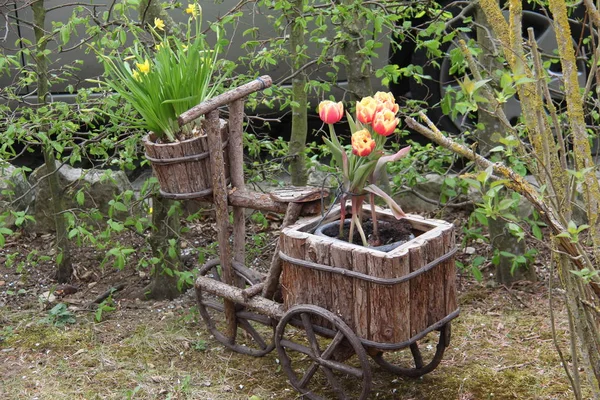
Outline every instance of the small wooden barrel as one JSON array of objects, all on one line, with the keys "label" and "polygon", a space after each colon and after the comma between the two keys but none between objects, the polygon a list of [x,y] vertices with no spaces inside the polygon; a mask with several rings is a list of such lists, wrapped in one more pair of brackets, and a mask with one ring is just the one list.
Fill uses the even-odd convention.
[{"label": "small wooden barrel", "polygon": [[[311,234],[321,218],[301,221],[282,231],[280,241],[280,253],[283,263],[283,272],[281,280],[285,308],[298,304],[311,304],[320,306],[340,316],[353,330],[365,345],[384,350],[402,348],[419,339],[427,333],[442,326],[458,315],[456,295],[454,254],[455,250],[454,226],[444,221],[427,219],[416,216],[409,216],[405,219],[412,224],[416,238],[387,253],[334,239]],[[394,218],[389,212],[379,210],[378,218],[390,220]],[[338,217],[334,215],[325,221],[330,221]]]},{"label": "small wooden barrel", "polygon": [[[146,152],[146,157],[151,163],[154,174],[158,179],[162,195],[166,197],[180,199],[203,197],[212,194],[212,179],[210,161],[208,149],[208,139],[205,135],[179,142],[171,143],[157,144],[155,135],[150,133],[143,138],[143,142]],[[223,150],[228,145],[228,126],[226,120],[221,120],[221,133],[223,144]],[[229,179],[228,152],[224,151],[225,167]]]}]

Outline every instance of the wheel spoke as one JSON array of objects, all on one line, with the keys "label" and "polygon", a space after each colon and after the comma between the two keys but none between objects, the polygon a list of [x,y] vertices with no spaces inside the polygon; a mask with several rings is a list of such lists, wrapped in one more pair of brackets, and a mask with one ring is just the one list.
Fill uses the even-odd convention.
[{"label": "wheel spoke", "polygon": [[319,368],[319,364],[317,362],[313,362],[311,365],[304,374],[302,378],[298,383],[299,388],[306,388],[307,385]]},{"label": "wheel spoke", "polygon": [[314,359],[316,357],[314,357],[312,349],[308,347],[298,343],[296,343],[286,339],[281,339],[280,342],[281,347],[288,349],[305,354],[309,356]]},{"label": "wheel spoke", "polygon": [[322,367],[322,369],[329,383],[338,397],[338,399],[343,400],[347,399],[343,389],[340,384],[338,380],[330,369],[326,367]]},{"label": "wheel spoke", "polygon": [[249,333],[259,347],[264,350],[268,347],[267,345],[261,336],[256,330],[247,320],[243,319],[238,319],[238,323],[240,327],[242,327],[245,331]]},{"label": "wheel spoke", "polygon": [[321,355],[321,358],[325,359],[329,359],[333,354],[338,345],[342,342],[345,336],[342,332],[338,331],[336,335],[332,341]]},{"label": "wheel spoke", "polygon": [[421,369],[423,366],[423,359],[417,343],[414,343],[410,345],[410,349],[414,360],[415,361],[415,365],[417,369]]},{"label": "wheel spoke", "polygon": [[315,335],[312,323],[310,319],[310,315],[307,313],[301,313],[301,317],[306,334],[315,358],[320,356],[321,352],[316,335]]},{"label": "wheel spoke", "polygon": [[362,369],[350,366],[343,363],[331,360],[326,360],[320,359],[320,364],[325,367],[331,369],[343,372],[343,373],[348,374],[354,376],[358,378],[363,378],[364,374]]}]

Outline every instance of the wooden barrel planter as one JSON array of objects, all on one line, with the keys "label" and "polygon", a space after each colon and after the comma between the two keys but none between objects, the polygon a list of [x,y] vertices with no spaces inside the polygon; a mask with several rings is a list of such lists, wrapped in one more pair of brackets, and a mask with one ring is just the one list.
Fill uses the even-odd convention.
[{"label": "wooden barrel planter", "polygon": [[[317,305],[333,312],[342,318],[361,340],[365,346],[383,350],[402,348],[416,341],[432,330],[438,329],[457,316],[459,311],[456,296],[454,251],[456,251],[453,225],[443,221],[423,218],[418,216],[407,216],[406,220],[411,224],[416,237],[391,251],[385,252],[310,233],[323,221],[321,217],[303,221],[282,230],[280,241],[280,255],[284,265],[281,283],[285,308],[301,303]],[[394,220],[390,211],[378,210],[378,217],[382,220]],[[339,211],[324,221],[332,221],[339,217]]]},{"label": "wooden barrel planter", "polygon": [[[179,142],[171,143],[156,143],[156,137],[152,132],[143,138],[143,142],[146,152],[146,158],[150,161],[153,171],[159,182],[161,195],[165,197],[179,199],[199,198],[212,194],[212,181],[211,168],[208,149],[208,139],[206,135],[199,136]],[[228,125],[226,120],[220,120],[223,149],[228,146]],[[229,179],[229,167],[228,152],[224,151],[227,179]]]}]

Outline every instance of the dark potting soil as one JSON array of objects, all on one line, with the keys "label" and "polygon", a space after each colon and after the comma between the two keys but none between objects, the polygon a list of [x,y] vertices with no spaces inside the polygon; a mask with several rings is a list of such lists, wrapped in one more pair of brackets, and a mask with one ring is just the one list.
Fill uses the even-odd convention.
[{"label": "dark potting soil", "polygon": [[[379,239],[373,237],[373,224],[371,219],[362,220],[362,226],[369,245],[373,247],[386,245],[397,242],[403,243],[419,235],[419,233],[414,231],[411,224],[404,219],[388,221],[378,221]],[[323,233],[328,236],[336,238],[344,241],[348,241],[349,230],[350,226],[350,220],[346,219],[342,237],[339,236],[339,224],[324,228]],[[358,230],[355,227],[352,243],[358,244],[362,243]]]}]

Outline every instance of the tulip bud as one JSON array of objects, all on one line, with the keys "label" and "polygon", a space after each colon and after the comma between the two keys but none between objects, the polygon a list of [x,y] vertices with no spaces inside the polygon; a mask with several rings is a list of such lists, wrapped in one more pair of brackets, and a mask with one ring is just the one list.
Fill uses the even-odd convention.
[{"label": "tulip bud", "polygon": [[367,130],[363,129],[356,132],[352,134],[351,140],[352,146],[352,150],[353,154],[361,157],[365,157],[369,155],[374,149],[376,144],[374,140],[372,139],[370,134]]},{"label": "tulip bud", "polygon": [[328,100],[323,100],[319,105],[319,116],[322,121],[328,124],[333,124],[340,121],[343,116],[344,108],[342,102],[335,103],[335,102]]},{"label": "tulip bud", "polygon": [[362,99],[356,104],[357,118],[361,123],[367,124],[371,123],[377,110],[378,103],[374,98],[369,96]]},{"label": "tulip bud", "polygon": [[394,132],[396,128],[399,123],[399,119],[395,117],[395,113],[386,108],[381,111],[377,112],[373,121],[372,126],[373,130],[377,133],[383,136],[389,136]]}]

